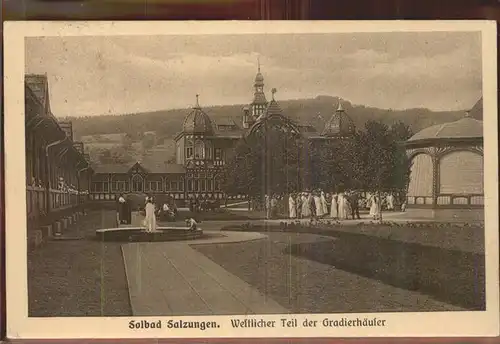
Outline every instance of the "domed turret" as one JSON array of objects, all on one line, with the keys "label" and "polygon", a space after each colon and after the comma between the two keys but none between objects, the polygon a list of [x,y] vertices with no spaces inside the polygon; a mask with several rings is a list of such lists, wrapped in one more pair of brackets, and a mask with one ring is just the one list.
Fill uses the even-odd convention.
[{"label": "domed turret", "polygon": [[196,106],[192,110],[186,117],[183,124],[183,132],[186,133],[194,134],[213,135],[214,132],[211,119],[201,108],[199,105],[198,95],[196,95]]},{"label": "domed turret", "polygon": [[351,118],[347,115],[340,102],[338,108],[326,124],[321,136],[325,136],[332,137],[337,136],[341,137],[353,135],[355,131],[355,127],[353,122]]}]

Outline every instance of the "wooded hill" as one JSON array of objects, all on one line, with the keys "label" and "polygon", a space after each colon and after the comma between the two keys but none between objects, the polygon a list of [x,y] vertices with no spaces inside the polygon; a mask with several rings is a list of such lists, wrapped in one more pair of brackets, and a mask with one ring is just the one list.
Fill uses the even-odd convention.
[{"label": "wooded hill", "polygon": [[[184,118],[189,113],[190,109],[176,109],[132,114],[79,117],[68,117],[64,119],[73,121],[75,139],[79,140],[82,136],[102,134],[127,133],[133,136],[150,131],[156,132],[157,138],[169,138],[181,131]],[[347,101],[341,100],[343,106],[358,128],[362,128],[367,121],[371,120],[380,121],[389,125],[397,121],[401,121],[410,126],[411,130],[415,132],[432,125],[453,121],[463,117],[465,111],[449,111],[437,112],[424,108],[400,110],[382,109],[357,105],[353,105]],[[282,100],[278,101],[285,115],[301,123],[314,125],[318,131],[322,130],[326,121],[331,117],[338,105],[339,98],[330,96],[319,96],[313,99]],[[204,111],[215,121],[219,118],[230,117],[241,127],[243,104],[235,105],[204,107]]]}]

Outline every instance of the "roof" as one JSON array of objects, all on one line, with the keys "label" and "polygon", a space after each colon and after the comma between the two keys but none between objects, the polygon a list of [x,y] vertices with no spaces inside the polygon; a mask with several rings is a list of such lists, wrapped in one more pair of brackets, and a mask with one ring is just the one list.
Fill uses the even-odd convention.
[{"label": "roof", "polygon": [[93,170],[97,173],[107,174],[118,173],[127,173],[137,164],[141,167],[148,173],[184,173],[185,169],[183,165],[175,164],[169,164],[165,162],[157,161],[150,159],[145,160],[137,163],[131,164],[96,164],[92,165]]},{"label": "roof", "polygon": [[273,99],[272,99],[268,106],[266,110],[265,115],[267,117],[274,115],[280,115],[282,114],[282,110],[278,103]]},{"label": "roof", "polygon": [[469,116],[465,116],[465,117],[457,121],[436,125],[424,129],[417,133],[408,140],[408,142],[413,142],[422,140],[435,139],[464,138],[483,138],[483,122]]},{"label": "roof", "polygon": [[354,123],[350,117],[346,113],[342,107],[340,102],[338,108],[332,116],[326,123],[321,135],[324,136],[344,136],[351,135],[355,132],[355,127]]},{"label": "roof", "polygon": [[25,81],[30,89],[32,90],[35,95],[42,103],[43,104],[45,104],[46,97],[47,91],[47,77],[46,75],[34,74],[29,74],[25,75]]},{"label": "roof", "polygon": [[267,104],[267,100],[264,93],[260,92],[256,92],[254,95],[254,100],[253,98],[252,104],[263,105],[263,104]]},{"label": "roof", "polygon": [[264,78],[261,72],[259,71],[256,75],[255,80],[255,84],[256,86],[260,85],[263,85]]},{"label": "roof", "polygon": [[233,118],[229,117],[225,116],[227,117],[219,117],[213,120],[213,123],[214,121],[216,125],[231,126],[236,126],[236,124]]},{"label": "roof", "polygon": [[203,134],[212,135],[214,131],[211,119],[200,107],[198,99],[198,94],[196,97],[196,104],[193,108],[191,112],[186,116],[183,125],[183,132],[186,133]]},{"label": "roof", "polygon": [[470,111],[469,114],[470,117],[479,120],[483,121],[483,98],[481,97],[476,103]]}]

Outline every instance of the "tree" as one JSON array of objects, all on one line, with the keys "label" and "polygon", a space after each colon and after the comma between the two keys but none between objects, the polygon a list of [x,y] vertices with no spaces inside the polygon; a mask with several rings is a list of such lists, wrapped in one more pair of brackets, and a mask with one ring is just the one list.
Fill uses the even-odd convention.
[{"label": "tree", "polygon": [[344,191],[348,189],[358,189],[364,186],[361,171],[362,173],[363,163],[360,158],[359,150],[360,152],[359,136],[357,132],[353,137],[347,138],[341,138],[325,141],[321,141],[317,144],[311,144],[310,152],[313,167],[311,172],[313,181],[312,186],[323,190],[331,190],[335,192]]},{"label": "tree", "polygon": [[228,194],[245,194],[253,198],[260,198],[265,194],[284,194],[301,190],[307,182],[307,164],[304,144],[300,137],[285,126],[266,122],[259,130],[241,140],[237,145],[233,156],[226,166],[222,188]]},{"label": "tree", "polygon": [[404,128],[398,124],[390,128],[381,122],[370,121],[365,124],[365,131],[360,133],[360,147],[362,148],[359,153],[364,165],[362,169],[362,173],[365,189],[372,192],[378,193],[379,197],[381,192],[387,191],[404,190],[408,184],[410,168],[403,145],[401,143],[401,139],[411,134],[408,128]]}]

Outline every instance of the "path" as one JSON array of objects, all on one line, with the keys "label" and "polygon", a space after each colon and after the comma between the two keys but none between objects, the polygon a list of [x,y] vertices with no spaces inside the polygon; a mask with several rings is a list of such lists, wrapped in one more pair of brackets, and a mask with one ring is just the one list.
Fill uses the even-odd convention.
[{"label": "path", "polygon": [[188,244],[203,244],[237,242],[263,239],[264,235],[257,233],[231,233],[224,237],[213,237],[209,239],[201,239],[188,242],[170,243],[136,243],[122,245],[122,249],[129,288],[129,292],[133,315],[138,316],[169,315],[203,315],[258,314],[276,314],[289,313],[286,309],[265,295],[261,294],[253,287],[227,271],[202,254],[191,248]]}]

